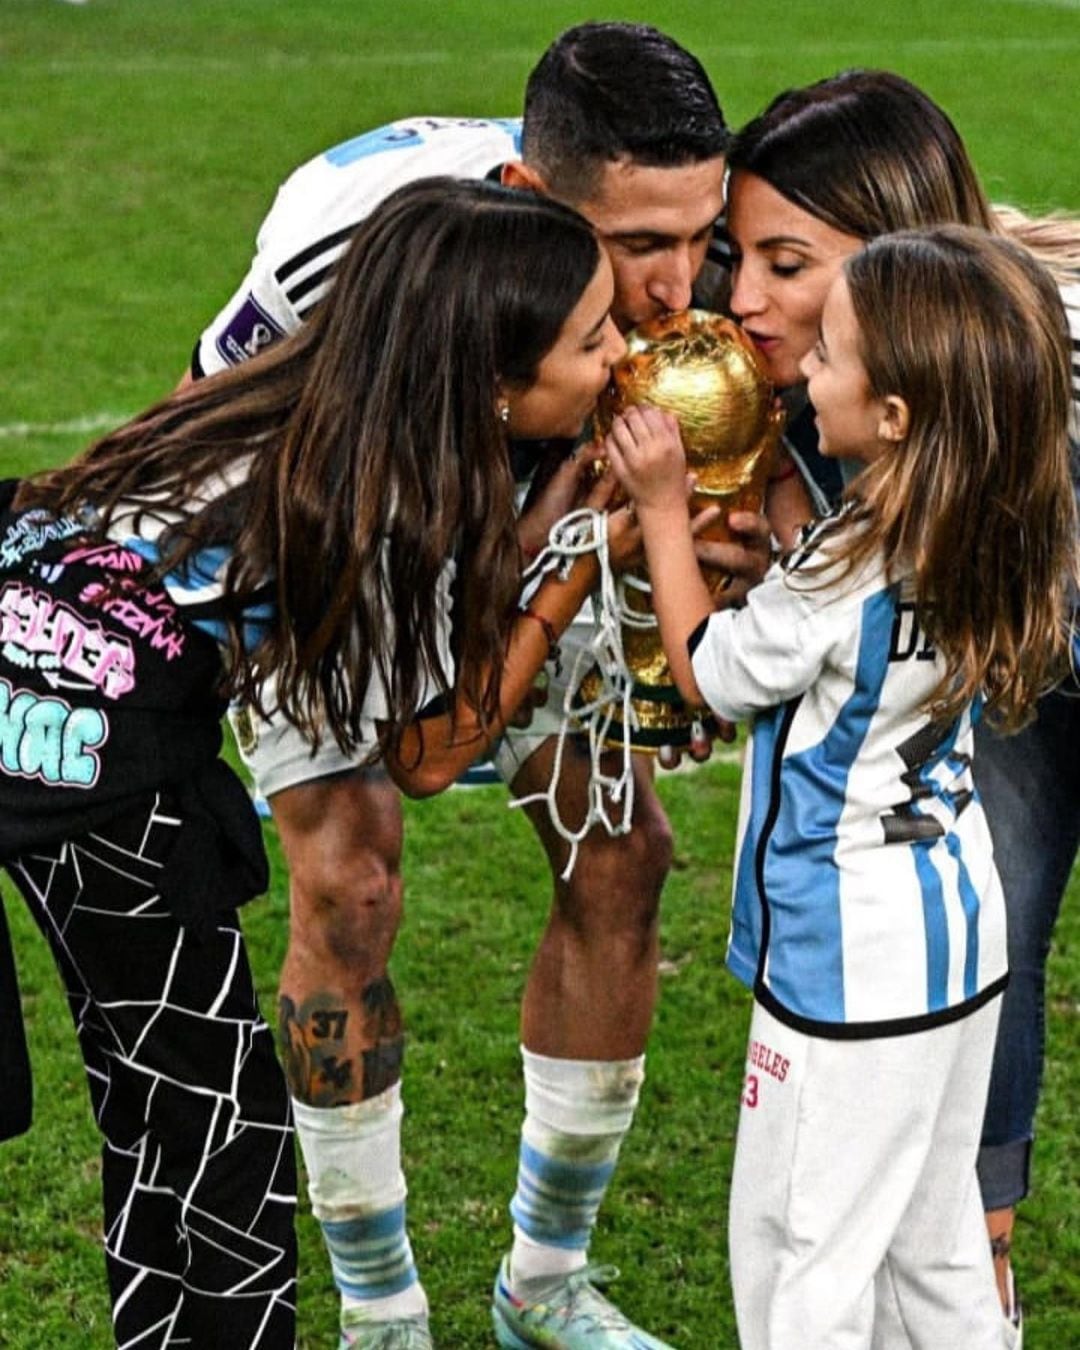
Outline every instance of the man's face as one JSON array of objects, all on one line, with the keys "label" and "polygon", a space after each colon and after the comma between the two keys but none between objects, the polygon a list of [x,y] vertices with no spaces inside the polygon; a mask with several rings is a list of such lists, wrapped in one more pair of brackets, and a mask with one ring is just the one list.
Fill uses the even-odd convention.
[{"label": "man's face", "polygon": [[689,306],[692,286],[704,262],[714,223],[723,210],[724,158],[719,157],[673,168],[647,167],[628,160],[606,162],[595,186],[586,198],[572,203],[594,226],[611,260],[616,285],[611,315],[623,333],[650,318]]}]

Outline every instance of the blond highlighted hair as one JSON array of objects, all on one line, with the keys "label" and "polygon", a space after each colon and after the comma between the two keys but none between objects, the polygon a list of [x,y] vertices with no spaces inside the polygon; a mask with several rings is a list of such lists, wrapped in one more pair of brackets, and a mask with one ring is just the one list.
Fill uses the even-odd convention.
[{"label": "blond highlighted hair", "polygon": [[996,226],[1004,233],[1027,248],[1052,274],[1060,286],[1080,282],[1080,216],[1062,211],[1055,211],[1043,216],[1033,216],[1018,207],[1008,204],[994,204],[992,210]]}]

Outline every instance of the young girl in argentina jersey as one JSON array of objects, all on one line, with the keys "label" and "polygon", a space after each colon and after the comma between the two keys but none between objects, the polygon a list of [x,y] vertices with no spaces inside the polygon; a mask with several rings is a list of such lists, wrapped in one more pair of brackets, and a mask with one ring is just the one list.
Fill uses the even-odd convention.
[{"label": "young girl in argentina jersey", "polygon": [[740,612],[714,613],[690,546],[681,441],[672,418],[653,409],[631,411],[605,443],[613,468],[637,504],[664,645],[683,697],[728,719],[753,720],[741,806],[729,964],[755,991],[729,1215],[731,1263],[739,1336],[744,1350],[1003,1346],[1013,1334],[997,1299],[975,1171],[1000,993],[1007,981],[1002,898],[985,819],[971,780],[972,723],[982,715],[1015,729],[1067,659],[1066,592],[1074,571],[1074,508],[1068,468],[1069,354],[1066,322],[1054,282],[1020,247],[972,229],[950,227],[881,237],[852,256],[827,296],[818,343],[804,363],[823,453],[862,461],[838,514],[808,526],[799,547],[770,573]]},{"label": "young girl in argentina jersey", "polygon": [[[483,184],[430,178],[392,194],[359,228],[330,294],[300,334],[136,417],[66,467],[0,488],[0,858],[50,943],[69,993],[103,1144],[106,1256],[117,1344],[225,1350],[289,1350],[295,1345],[294,1148],[288,1092],[257,1004],[235,910],[268,884],[260,831],[244,787],[218,756],[227,695],[259,704],[258,685],[273,676],[281,714],[310,733],[317,726],[349,752],[377,754],[406,792],[423,796],[449,784],[504,725],[596,579],[594,559],[546,582],[520,611],[520,560],[508,435],[573,436],[587,419],[624,345],[611,321],[612,270],[586,221],[552,201]],[[312,1049],[307,1069],[329,1083],[342,1075],[341,1061]],[[385,1156],[379,1183],[393,1189],[394,1161]],[[631,553],[636,531],[622,511]]]}]

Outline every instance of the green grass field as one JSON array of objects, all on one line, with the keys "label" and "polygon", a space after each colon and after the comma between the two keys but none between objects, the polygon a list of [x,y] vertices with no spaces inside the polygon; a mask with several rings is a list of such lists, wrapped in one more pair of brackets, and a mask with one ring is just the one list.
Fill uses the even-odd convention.
[{"label": "green grass field", "polygon": [[[89,0],[0,0],[0,474],[22,472],[66,459],[92,436],[171,388],[186,366],[194,338],[238,282],[276,184],[296,163],[360,130],[407,113],[514,114],[529,66],[556,31],[587,16],[650,19],[702,56],[733,124],[747,119],[778,89],[857,64],[892,67],[921,84],[952,113],[994,198],[1036,209],[1080,206],[1076,164],[1078,0],[888,0],[876,5],[771,0],[711,6],[687,0],[586,7],[568,0],[454,0],[377,4],[372,0]],[[549,894],[546,872],[526,824],[498,788],[461,791],[409,808],[405,868],[408,904],[394,972],[410,1024],[406,1136],[412,1232],[442,1350],[489,1345],[487,1296],[498,1255],[506,1244],[520,1107],[516,1028],[518,997]],[[595,1244],[595,1257],[622,1265],[625,1304],[642,1323],[685,1350],[721,1350],[736,1345],[726,1284],[725,1203],[748,1006],[744,992],[722,970],[738,767],[721,763],[661,784],[677,833],[677,863],[665,896],[663,989],[643,1103]],[[36,1125],[28,1137],[0,1149],[0,1346],[28,1350],[59,1345],[95,1350],[111,1345],[98,1231],[97,1147],[73,1036],[51,962],[20,908],[10,903],[36,1070]],[[1080,992],[1080,912],[1074,879],[1051,959],[1048,1063],[1033,1195],[1020,1214],[1017,1267],[1028,1314],[1027,1350],[1080,1347],[1080,1171],[1075,1160],[1080,1082],[1076,1045]],[[335,1305],[313,1222],[302,1213],[301,1346],[333,1346]],[[269,1010],[286,934],[285,883],[278,865],[272,892],[244,917],[260,988]]]}]

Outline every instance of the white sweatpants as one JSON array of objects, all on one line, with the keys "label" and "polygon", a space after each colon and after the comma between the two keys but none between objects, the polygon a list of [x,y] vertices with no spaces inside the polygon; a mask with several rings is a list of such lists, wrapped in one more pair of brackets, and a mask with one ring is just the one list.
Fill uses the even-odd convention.
[{"label": "white sweatpants", "polygon": [[975,1168],[999,1008],[996,1001],[946,1027],[893,1037],[845,1041],[808,1036],[787,1026],[756,1004],[751,1024],[731,1194],[729,1231],[732,1281],[742,1350],[998,1350],[1006,1344],[1006,1326],[997,1295]]}]

